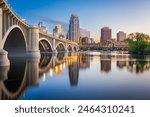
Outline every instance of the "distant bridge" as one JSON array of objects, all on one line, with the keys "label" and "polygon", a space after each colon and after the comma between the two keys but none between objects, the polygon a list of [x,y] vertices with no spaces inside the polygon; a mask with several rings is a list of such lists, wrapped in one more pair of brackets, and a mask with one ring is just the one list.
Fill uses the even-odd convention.
[{"label": "distant bridge", "polygon": [[33,57],[40,58],[41,55],[40,52],[56,52],[54,53],[60,52],[77,51],[79,46],[78,45],[78,44],[69,40],[57,38],[53,36],[45,34],[41,32],[39,32],[39,27],[37,26],[31,26],[26,23],[24,19],[22,19],[16,15],[8,4],[6,0],[0,0],[0,66],[8,66],[10,65],[9,60],[7,56],[16,57],[28,57],[35,58]]}]

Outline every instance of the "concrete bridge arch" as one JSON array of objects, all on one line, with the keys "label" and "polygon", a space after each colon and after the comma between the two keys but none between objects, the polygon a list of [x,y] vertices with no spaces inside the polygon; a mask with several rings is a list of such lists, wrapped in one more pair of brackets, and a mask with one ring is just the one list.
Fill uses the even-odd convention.
[{"label": "concrete bridge arch", "polygon": [[66,47],[64,43],[60,42],[56,44],[58,45],[55,46],[56,51],[59,52],[65,52],[66,51]]},{"label": "concrete bridge arch", "polygon": [[26,56],[27,50],[28,52],[27,39],[22,29],[18,25],[14,25],[10,27],[6,33],[2,41],[1,48],[2,49],[6,50],[7,51],[9,56]]},{"label": "concrete bridge arch", "polygon": [[52,63],[53,61],[53,56],[51,55],[42,55],[41,58],[39,65],[39,73],[41,74],[48,71],[50,67],[53,67]]},{"label": "concrete bridge arch", "polygon": [[[6,80],[2,82],[0,82],[0,86],[3,93],[4,96],[5,94],[4,98],[11,99],[16,99],[16,98],[21,96],[22,94],[22,92],[24,92],[26,86],[26,82],[27,74],[26,75],[27,71],[27,66],[26,64],[18,68],[22,69],[21,72],[22,75],[19,74],[19,76],[23,76],[21,77],[16,77],[20,80],[13,80],[12,79],[12,77],[9,82],[9,78]],[[12,80],[11,84],[12,83],[11,85],[14,85],[12,86],[10,86],[10,83],[11,79]],[[21,65],[17,65],[17,67],[19,66]],[[11,70],[11,74],[13,73]]]},{"label": "concrete bridge arch", "polygon": [[73,52],[73,46],[70,45],[72,44],[68,44],[67,48],[68,52]]},{"label": "concrete bridge arch", "polygon": [[39,41],[39,48],[42,53],[42,51],[45,52],[52,52],[53,51],[53,47],[50,41],[46,38],[40,38]]},{"label": "concrete bridge arch", "polygon": [[24,56],[32,58],[40,58],[41,56],[39,49],[39,43],[42,49],[45,50],[52,51],[53,53],[62,52],[68,52],[67,47],[70,43],[73,49],[73,46],[77,47],[79,45],[78,44],[69,40],[63,38],[59,38],[55,37],[54,36],[49,34],[45,34],[40,31],[38,26],[32,26],[27,24],[25,20],[17,16],[14,11],[13,11],[9,5],[6,0],[0,0],[0,24],[3,24],[1,25],[0,26],[0,66],[10,66],[10,62],[9,61],[8,56]]}]

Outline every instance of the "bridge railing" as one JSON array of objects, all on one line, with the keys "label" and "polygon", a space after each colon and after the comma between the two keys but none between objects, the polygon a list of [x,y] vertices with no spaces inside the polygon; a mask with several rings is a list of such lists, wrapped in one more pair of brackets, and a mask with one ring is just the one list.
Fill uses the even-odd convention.
[{"label": "bridge railing", "polygon": [[26,21],[18,16],[13,10],[12,8],[7,1],[8,0],[0,0],[0,3],[3,4],[4,3],[5,4],[7,9],[9,9],[9,10],[14,17],[26,26],[29,27],[31,26],[29,25],[28,25]]},{"label": "bridge railing", "polygon": [[47,36],[51,38],[54,38],[58,40],[65,41],[69,42],[75,45],[79,45],[77,43],[68,39],[64,38],[59,38],[49,34],[43,33],[41,30],[40,34]]}]

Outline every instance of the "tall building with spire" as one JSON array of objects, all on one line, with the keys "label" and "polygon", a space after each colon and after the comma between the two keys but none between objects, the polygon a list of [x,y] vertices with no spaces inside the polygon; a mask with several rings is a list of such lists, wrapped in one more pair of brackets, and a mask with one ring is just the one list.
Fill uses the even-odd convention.
[{"label": "tall building with spire", "polygon": [[79,21],[79,17],[77,15],[73,14],[72,14],[70,19],[69,28],[69,39],[77,43],[79,43],[80,34]]}]

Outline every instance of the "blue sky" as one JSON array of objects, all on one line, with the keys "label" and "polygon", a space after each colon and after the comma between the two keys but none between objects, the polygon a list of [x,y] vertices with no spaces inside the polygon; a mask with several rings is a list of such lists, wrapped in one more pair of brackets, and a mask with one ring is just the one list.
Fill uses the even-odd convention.
[{"label": "blue sky", "polygon": [[[40,21],[40,17],[45,17],[45,18],[63,22],[69,23],[70,15],[73,13],[78,15],[80,20],[80,27],[88,30],[91,32],[91,36],[95,38],[99,39],[100,35],[100,30],[102,27],[109,26],[113,31],[113,37],[115,38],[117,32],[121,31],[125,31],[126,33],[137,32],[143,32],[149,34],[150,34],[150,0],[8,0],[9,3],[16,13],[23,18],[25,18],[29,24],[35,25],[36,24]],[[55,24],[53,23],[49,24],[45,23],[48,27],[50,31],[51,31]]]}]

